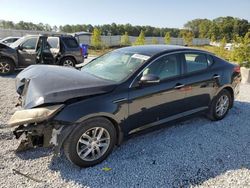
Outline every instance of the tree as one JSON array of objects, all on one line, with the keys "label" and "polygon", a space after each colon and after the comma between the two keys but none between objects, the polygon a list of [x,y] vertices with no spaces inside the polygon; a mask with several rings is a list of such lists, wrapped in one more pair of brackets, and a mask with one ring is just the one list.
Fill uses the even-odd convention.
[{"label": "tree", "polygon": [[141,30],[140,34],[137,38],[134,44],[135,45],[144,45],[145,43],[145,36],[143,30]]},{"label": "tree", "polygon": [[223,38],[220,43],[220,47],[222,47],[224,49],[226,45],[227,41],[226,37],[223,37]]},{"label": "tree", "polygon": [[48,24],[46,24],[45,27],[45,31],[52,31],[52,29],[50,25]]},{"label": "tree", "polygon": [[235,44],[233,52],[231,58],[232,58],[231,60],[235,61],[240,64],[240,65],[245,67],[250,68],[250,31],[247,33],[246,33],[244,37],[238,37],[237,39],[237,43]]},{"label": "tree", "polygon": [[225,36],[228,42],[232,40],[234,35],[240,35],[238,36],[244,37],[250,28],[250,23],[246,20],[228,16],[226,17],[219,17],[213,20],[203,19],[198,19],[192,20],[188,22],[184,25],[185,28],[192,31],[195,37],[207,38],[211,38],[213,35],[216,39],[217,40],[222,40]]},{"label": "tree", "polygon": [[52,29],[52,31],[57,32],[58,30],[58,28],[55,24]]},{"label": "tree", "polygon": [[194,35],[192,31],[186,30],[182,30],[180,33],[181,36],[184,40],[185,45],[187,45],[191,46],[193,41]]},{"label": "tree", "polygon": [[154,44],[159,44],[159,42],[157,38],[155,37],[153,37],[151,43]]},{"label": "tree", "polygon": [[210,40],[213,42],[216,42],[216,38],[215,35],[212,35]]},{"label": "tree", "polygon": [[96,49],[100,49],[102,46],[101,33],[99,29],[98,28],[94,28],[93,35],[92,33],[91,40],[91,46],[92,46]]},{"label": "tree", "polygon": [[170,44],[171,42],[171,37],[170,32],[166,32],[164,39],[165,43],[166,44]]},{"label": "tree", "polygon": [[129,39],[128,32],[125,32],[125,34],[121,36],[121,45],[123,46],[127,46],[131,44]]},{"label": "tree", "polygon": [[212,22],[210,20],[206,19],[204,19],[199,25],[199,38],[207,38],[211,37],[209,35],[209,30],[212,24]]},{"label": "tree", "polygon": [[[211,20],[207,19],[195,19],[187,22],[184,26],[185,30],[191,31],[193,33],[193,37],[210,38],[211,40],[212,36],[217,41],[219,41],[226,37],[227,41],[233,41],[235,36],[244,37],[250,28],[250,24],[248,20],[246,20],[228,16],[229,17],[219,17],[215,19]],[[176,37],[181,36],[181,29],[167,28],[163,28],[148,26],[149,25],[143,26],[127,24],[121,24],[111,23],[113,24],[108,24],[93,26],[90,24],[79,24],[73,25],[67,24],[59,27],[58,31],[69,33],[81,31],[86,31],[92,33],[95,27],[99,29],[102,35],[110,35],[108,34],[117,35],[123,35],[127,31],[129,36],[138,36],[143,29],[145,36],[157,37],[161,37],[168,32],[170,33],[171,37]],[[20,21],[19,23],[14,23],[10,21],[0,20],[0,28],[9,29],[39,30],[47,31],[56,30],[47,24],[40,23],[36,24],[29,22]]]},{"label": "tree", "polygon": [[227,42],[226,37],[222,37],[224,38],[220,41],[220,45],[216,51],[216,54],[219,54],[217,55],[226,59],[228,59],[227,54],[227,52],[225,48]]}]

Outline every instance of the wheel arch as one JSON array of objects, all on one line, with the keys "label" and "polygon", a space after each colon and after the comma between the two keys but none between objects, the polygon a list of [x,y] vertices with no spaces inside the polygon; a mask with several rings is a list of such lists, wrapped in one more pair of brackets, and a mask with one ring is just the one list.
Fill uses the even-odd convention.
[{"label": "wheel arch", "polygon": [[62,147],[64,143],[67,139],[75,127],[75,126],[84,121],[94,118],[102,117],[107,119],[113,124],[117,134],[117,139],[115,144],[118,146],[122,143],[123,139],[123,132],[120,125],[116,119],[111,115],[113,114],[103,113],[100,113],[96,114],[91,114],[83,117],[79,119],[75,122],[70,125],[64,126],[60,136],[57,142],[59,143],[56,146],[54,151],[55,155],[57,155],[59,154]]},{"label": "wheel arch", "polygon": [[62,57],[61,57],[59,61],[59,64],[62,65],[62,61],[67,58],[70,58],[74,60],[74,64],[76,64],[76,62],[77,62],[75,57],[71,55],[66,55]]},{"label": "wheel arch", "polygon": [[217,92],[215,96],[216,96],[223,90],[225,90],[229,92],[232,98],[230,99],[232,100],[230,106],[231,109],[233,107],[233,103],[235,98],[234,95],[234,91],[231,85],[225,85],[225,86],[220,88]]},{"label": "wheel arch", "polygon": [[107,119],[113,124],[117,134],[117,138],[116,145],[120,145],[123,139],[123,132],[119,123],[118,122],[118,121],[114,116],[113,114],[105,113],[99,113],[95,114],[90,114],[81,118],[77,120],[77,124],[78,123],[85,121],[89,119],[95,118],[102,117]]},{"label": "wheel arch", "polygon": [[0,59],[6,59],[10,60],[14,67],[15,69],[17,65],[17,64],[14,59],[8,56],[2,56],[1,54]]}]

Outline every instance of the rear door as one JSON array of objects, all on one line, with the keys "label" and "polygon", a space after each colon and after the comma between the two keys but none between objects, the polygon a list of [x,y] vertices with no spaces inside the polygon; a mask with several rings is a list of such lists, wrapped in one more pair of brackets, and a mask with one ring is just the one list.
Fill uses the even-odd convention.
[{"label": "rear door", "polygon": [[186,52],[181,55],[183,61],[185,66],[185,87],[184,87],[186,94],[186,110],[190,110],[197,111],[206,109],[209,105],[209,104],[216,92],[221,73],[219,69],[217,70],[212,68],[213,66],[213,61],[212,57],[208,54],[200,52],[194,52]]},{"label": "rear door", "polygon": [[21,44],[20,45],[18,49],[18,55],[19,65],[23,67],[30,66],[28,65],[36,64],[37,51],[35,50],[37,49],[38,37],[30,37]]},{"label": "rear door", "polygon": [[46,64],[55,64],[57,61],[59,57],[60,49],[60,42],[59,37],[40,37],[40,41],[39,39],[40,44],[40,48],[38,50],[39,63]]}]

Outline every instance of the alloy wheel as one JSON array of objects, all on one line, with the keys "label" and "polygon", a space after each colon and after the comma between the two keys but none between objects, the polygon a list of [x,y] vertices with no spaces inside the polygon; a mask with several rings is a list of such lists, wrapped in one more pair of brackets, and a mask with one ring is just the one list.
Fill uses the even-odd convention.
[{"label": "alloy wheel", "polygon": [[95,127],[88,130],[84,133],[82,134],[77,143],[77,153],[80,158],[85,161],[93,161],[98,159],[103,156],[103,155],[107,150],[109,148],[110,142],[110,135],[108,131],[104,128],[100,127]]},{"label": "alloy wheel", "polygon": [[5,62],[0,62],[0,73],[6,74],[6,73],[10,72],[11,68],[9,64]]},{"label": "alloy wheel", "polygon": [[222,95],[219,99],[216,104],[216,112],[217,116],[222,117],[227,111],[229,107],[229,97],[226,95]]},{"label": "alloy wheel", "polygon": [[74,67],[74,64],[72,60],[68,59],[64,61],[63,66],[68,67]]}]

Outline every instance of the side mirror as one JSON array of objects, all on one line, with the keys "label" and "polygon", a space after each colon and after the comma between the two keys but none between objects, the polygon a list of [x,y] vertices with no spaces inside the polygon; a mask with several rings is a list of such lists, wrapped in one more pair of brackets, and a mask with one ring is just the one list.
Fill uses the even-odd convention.
[{"label": "side mirror", "polygon": [[160,82],[160,78],[157,76],[153,74],[145,74],[147,75],[143,75],[141,78],[139,83],[142,84],[146,84],[159,83]]},{"label": "side mirror", "polygon": [[21,51],[24,49],[23,46],[19,45],[21,46],[18,46],[18,50],[22,50]]}]

